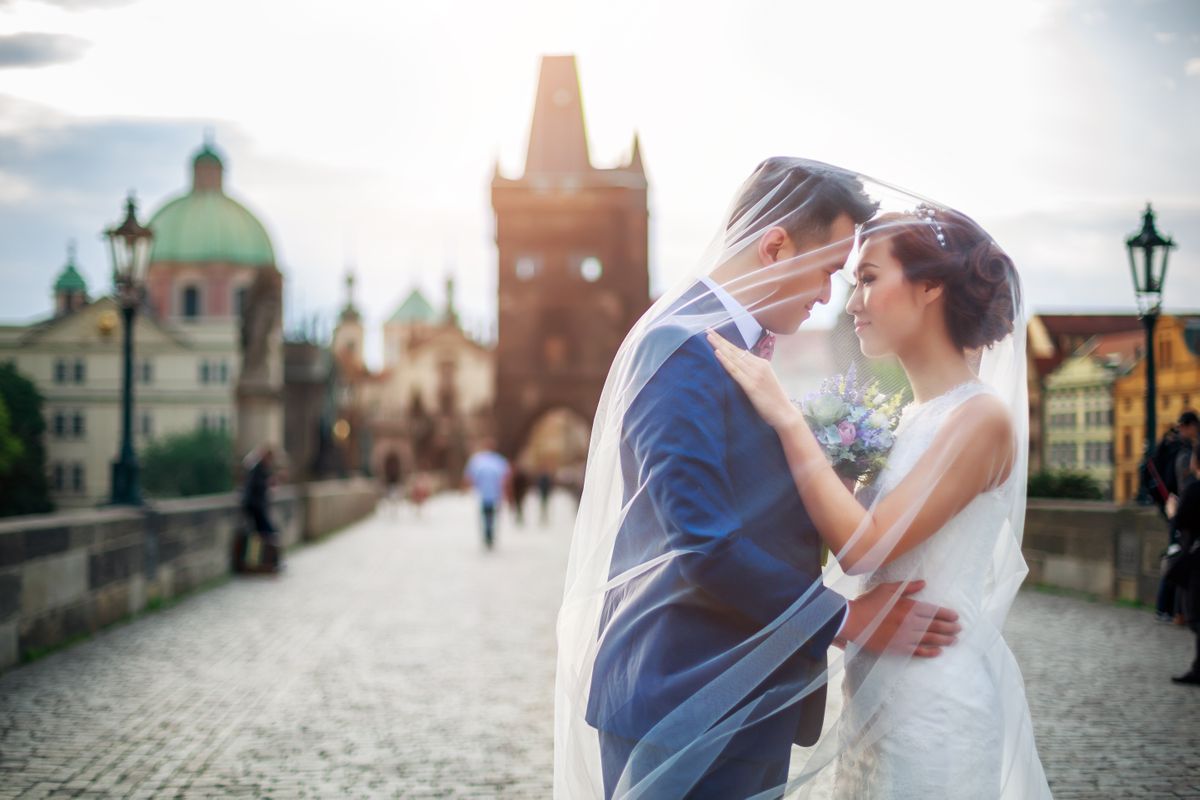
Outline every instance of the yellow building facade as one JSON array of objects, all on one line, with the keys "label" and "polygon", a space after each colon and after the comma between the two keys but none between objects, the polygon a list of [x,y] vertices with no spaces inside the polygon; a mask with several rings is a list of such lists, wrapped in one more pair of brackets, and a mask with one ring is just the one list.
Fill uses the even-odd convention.
[{"label": "yellow building facade", "polygon": [[[1163,316],[1157,323],[1154,340],[1156,375],[1156,442],[1174,424],[1182,412],[1200,406],[1200,316]],[[1145,447],[1145,401],[1146,385],[1145,362],[1142,358],[1127,375],[1115,379],[1113,383],[1115,472],[1114,499],[1118,502],[1129,502],[1135,498],[1138,490],[1138,469]]]}]

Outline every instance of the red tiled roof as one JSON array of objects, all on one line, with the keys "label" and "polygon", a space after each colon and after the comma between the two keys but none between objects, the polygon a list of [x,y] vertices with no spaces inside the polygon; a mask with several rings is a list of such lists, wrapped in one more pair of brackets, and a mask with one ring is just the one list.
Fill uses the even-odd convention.
[{"label": "red tiled roof", "polygon": [[1079,314],[1039,314],[1038,317],[1051,336],[1070,335],[1095,335],[1142,330],[1142,324],[1137,314],[1107,314],[1101,315]]}]

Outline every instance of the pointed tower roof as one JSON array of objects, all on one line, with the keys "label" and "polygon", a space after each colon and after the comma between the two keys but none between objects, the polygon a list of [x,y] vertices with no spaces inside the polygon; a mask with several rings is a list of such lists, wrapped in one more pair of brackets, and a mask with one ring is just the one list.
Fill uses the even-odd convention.
[{"label": "pointed tower roof", "polygon": [[640,146],[640,135],[635,131],[633,140],[631,156],[629,162],[626,166],[627,170],[644,174],[644,168]]},{"label": "pointed tower roof", "polygon": [[543,56],[542,61],[524,175],[585,173],[591,170],[580,89],[574,55]]},{"label": "pointed tower roof", "polygon": [[433,323],[436,319],[437,315],[433,307],[418,289],[414,289],[388,320],[389,324]]}]

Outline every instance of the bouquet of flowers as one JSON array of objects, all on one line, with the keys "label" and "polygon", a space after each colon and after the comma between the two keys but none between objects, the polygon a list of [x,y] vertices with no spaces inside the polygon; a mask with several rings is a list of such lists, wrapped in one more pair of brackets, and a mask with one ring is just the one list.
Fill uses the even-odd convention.
[{"label": "bouquet of flowers", "polygon": [[887,457],[895,441],[894,432],[899,422],[902,399],[900,392],[889,397],[880,391],[878,380],[863,388],[859,384],[853,364],[845,375],[837,375],[825,380],[818,391],[810,393],[796,403],[838,475],[845,480],[868,483],[876,477],[886,463]]}]

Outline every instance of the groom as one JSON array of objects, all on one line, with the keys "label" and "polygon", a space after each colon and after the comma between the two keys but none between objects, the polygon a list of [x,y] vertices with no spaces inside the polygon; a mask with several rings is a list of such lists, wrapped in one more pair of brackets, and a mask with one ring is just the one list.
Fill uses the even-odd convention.
[{"label": "groom", "polygon": [[[885,585],[849,602],[821,585],[820,540],[797,493],[779,441],[717,361],[703,334],[710,325],[728,339],[769,358],[776,333],[793,334],[817,304],[829,302],[832,276],[848,258],[856,224],[864,222],[876,208],[854,176],[826,165],[776,157],[761,164],[742,192],[728,227],[728,238],[747,243],[689,290],[651,326],[640,346],[673,350],[637,394],[623,418],[621,459],[626,512],[615,542],[609,576],[634,575],[606,593],[586,717],[599,732],[605,797],[618,797],[641,781],[646,797],[745,798],[786,783],[791,744],[811,745],[819,738],[824,715],[826,651],[836,640],[853,640],[867,649],[935,655],[957,634],[956,614],[902,597],[889,611],[899,586]],[[729,675],[772,631],[767,625],[801,618],[804,633],[777,667],[731,695],[715,692],[721,718],[705,729],[687,730],[688,710],[708,700],[715,680]],[[681,715],[686,742],[703,742],[698,767],[682,768],[678,750]],[[900,590],[908,596],[922,587],[918,581]],[[815,684],[820,688],[792,702]]]}]

